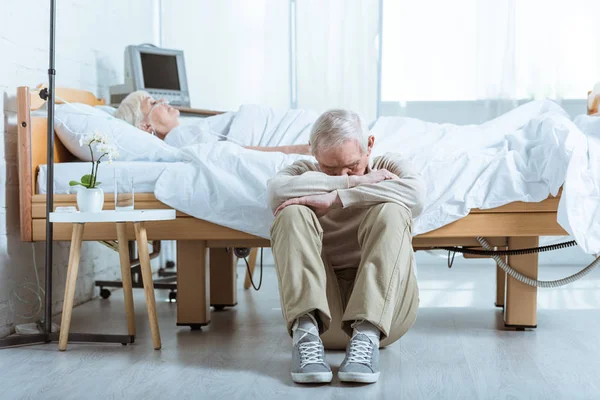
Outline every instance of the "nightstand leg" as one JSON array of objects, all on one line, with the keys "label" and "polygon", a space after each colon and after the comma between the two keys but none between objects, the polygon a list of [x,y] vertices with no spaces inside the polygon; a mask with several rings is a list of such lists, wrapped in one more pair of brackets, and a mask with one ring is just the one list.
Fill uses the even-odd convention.
[{"label": "nightstand leg", "polygon": [[156,306],[153,283],[151,268],[149,256],[146,230],[143,222],[135,222],[134,226],[137,243],[145,295],[153,343],[156,350],[161,349],[161,341],[156,310]]},{"label": "nightstand leg", "polygon": [[131,270],[129,254],[129,249],[126,231],[126,223],[122,222],[117,222],[117,233],[122,280],[124,296],[125,308],[127,319],[128,334],[132,337],[136,335],[134,307],[131,274]]},{"label": "nightstand leg", "polygon": [[64,351],[67,347],[72,312],[77,279],[81,247],[84,228],[84,224],[80,223],[74,223],[73,225],[68,267],[63,307],[59,339],[59,350]]}]

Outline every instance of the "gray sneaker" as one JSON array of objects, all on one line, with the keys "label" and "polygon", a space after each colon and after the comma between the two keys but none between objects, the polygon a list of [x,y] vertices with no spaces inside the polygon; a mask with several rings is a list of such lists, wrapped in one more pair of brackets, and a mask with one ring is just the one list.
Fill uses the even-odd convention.
[{"label": "gray sneaker", "polygon": [[373,344],[367,335],[362,333],[358,333],[353,336],[348,345],[345,358],[339,369],[338,374],[340,381],[344,382],[367,383],[376,383],[380,375],[379,366],[379,348]]},{"label": "gray sneaker", "polygon": [[318,330],[314,332],[306,331],[298,341],[293,345],[292,366],[291,376],[294,382],[299,383],[328,383],[332,381],[333,375],[330,366],[326,363],[323,343],[318,335]]}]

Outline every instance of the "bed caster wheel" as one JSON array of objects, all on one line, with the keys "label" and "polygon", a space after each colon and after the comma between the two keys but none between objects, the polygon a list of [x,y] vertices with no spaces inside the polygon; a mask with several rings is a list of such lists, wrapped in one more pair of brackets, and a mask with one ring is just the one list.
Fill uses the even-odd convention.
[{"label": "bed caster wheel", "polygon": [[100,291],[100,296],[104,299],[108,299],[111,295],[111,291],[107,289],[103,288],[101,288]]},{"label": "bed caster wheel", "polygon": [[168,269],[171,269],[175,268],[175,264],[174,261],[167,261],[165,266],[167,270]]},{"label": "bed caster wheel", "polygon": [[176,302],[177,300],[177,292],[170,292],[169,295],[169,300],[170,304],[172,302]]},{"label": "bed caster wheel", "polygon": [[202,326],[199,324],[194,324],[190,325],[191,332],[192,331],[201,331]]},{"label": "bed caster wheel", "polygon": [[223,305],[215,305],[213,306],[215,311],[223,311],[225,308],[225,306]]}]

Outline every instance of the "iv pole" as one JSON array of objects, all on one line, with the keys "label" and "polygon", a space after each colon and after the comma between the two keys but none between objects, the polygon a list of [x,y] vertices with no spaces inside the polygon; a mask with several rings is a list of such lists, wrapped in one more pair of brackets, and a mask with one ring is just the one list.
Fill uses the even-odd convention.
[{"label": "iv pole", "polygon": [[[39,94],[42,99],[47,100],[47,169],[46,220],[45,263],[45,281],[44,322],[41,334],[23,335],[13,335],[0,340],[0,348],[57,342],[59,337],[59,332],[52,332],[52,294],[53,246],[53,225],[50,221],[49,214],[53,209],[54,179],[54,122],[55,100],[55,44],[56,22],[56,0],[50,0],[50,32],[49,51],[48,88],[41,90]],[[125,344],[134,343],[135,337],[128,335],[109,335],[103,334],[69,333],[69,342],[86,342],[119,343]]]}]

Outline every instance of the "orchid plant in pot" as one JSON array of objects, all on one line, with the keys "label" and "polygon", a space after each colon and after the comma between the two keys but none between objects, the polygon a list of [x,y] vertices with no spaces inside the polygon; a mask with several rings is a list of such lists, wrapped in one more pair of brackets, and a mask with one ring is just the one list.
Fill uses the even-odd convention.
[{"label": "orchid plant in pot", "polygon": [[98,176],[98,172],[101,162],[105,160],[110,163],[119,156],[115,146],[110,144],[107,136],[99,132],[95,132],[82,137],[79,142],[80,146],[88,146],[90,151],[91,159],[91,173],[82,176],[80,181],[70,181],[69,183],[77,192],[77,204],[80,212],[98,212],[102,210],[104,202],[104,194],[102,189],[98,186],[102,183],[97,180]]}]

